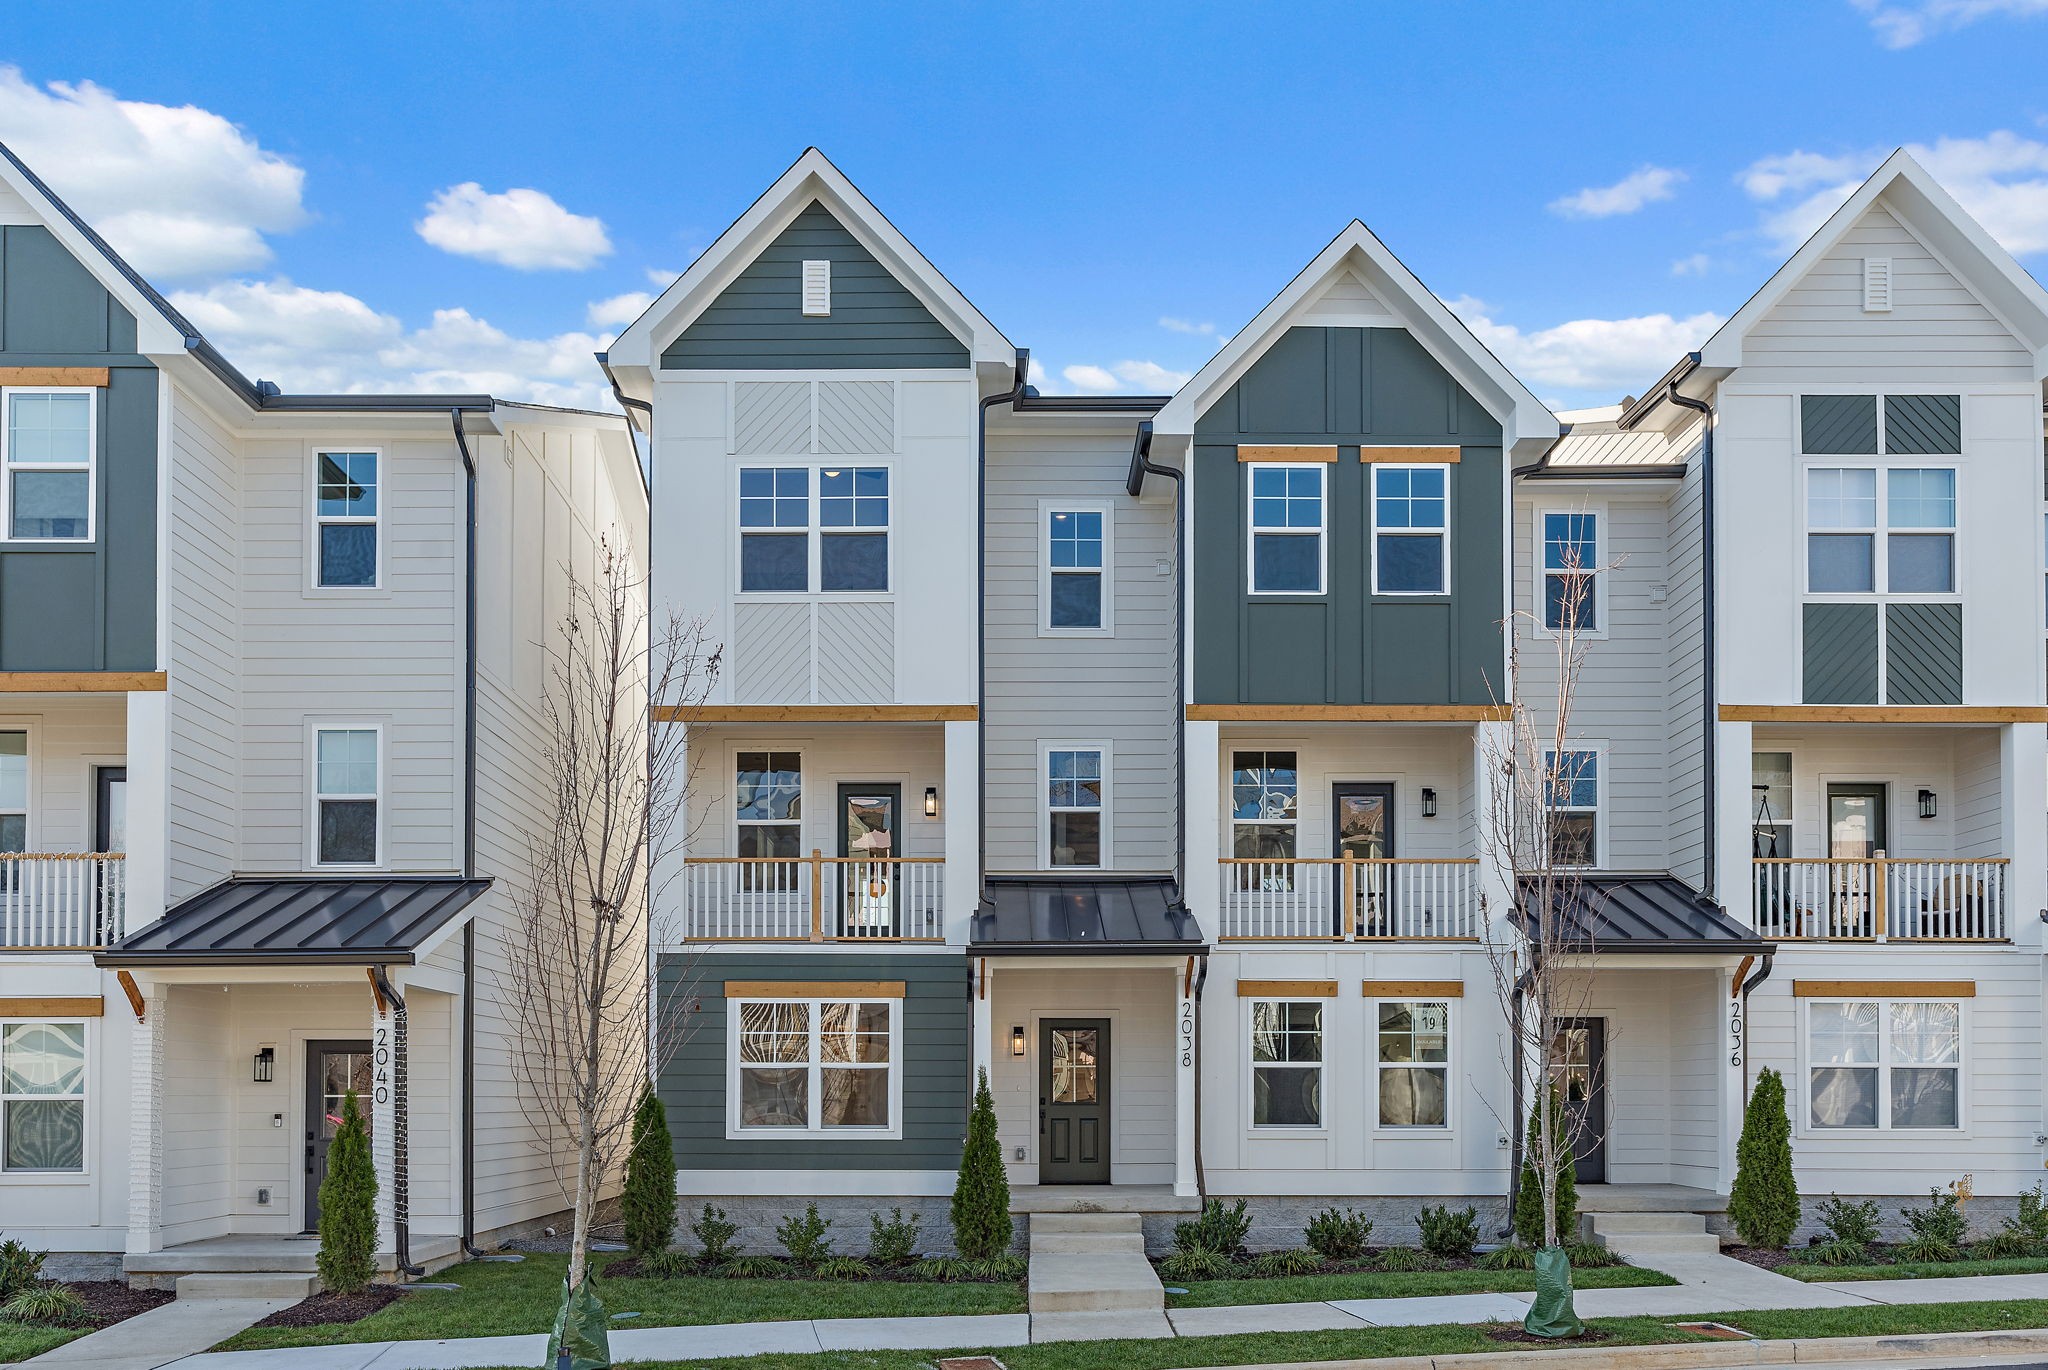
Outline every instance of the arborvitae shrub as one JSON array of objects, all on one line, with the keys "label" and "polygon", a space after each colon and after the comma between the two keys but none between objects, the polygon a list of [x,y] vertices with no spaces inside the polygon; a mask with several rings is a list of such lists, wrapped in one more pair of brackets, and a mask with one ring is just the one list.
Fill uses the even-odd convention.
[{"label": "arborvitae shrub", "polygon": [[986,1070],[980,1072],[949,1216],[959,1257],[970,1260],[989,1260],[1008,1251],[1015,1230],[1009,1210],[1010,1194]]},{"label": "arborvitae shrub", "polygon": [[319,1224],[320,1248],[316,1258],[317,1270],[326,1289],[336,1294],[359,1293],[374,1280],[377,1236],[376,1196],[378,1187],[367,1128],[353,1089],[345,1095],[341,1124],[328,1150],[327,1171],[319,1190],[320,1219]]},{"label": "arborvitae shrub", "polygon": [[644,1090],[633,1119],[622,1197],[625,1242],[631,1255],[644,1258],[667,1249],[673,1238],[677,1214],[677,1204],[673,1147],[664,1108],[650,1083]]},{"label": "arborvitae shrub", "polygon": [[1760,1071],[1746,1109],[1737,1153],[1738,1171],[1730,1193],[1729,1215],[1743,1241],[1751,1246],[1783,1249],[1800,1222],[1801,1207],[1793,1172],[1789,1122],[1782,1076],[1767,1066]]}]

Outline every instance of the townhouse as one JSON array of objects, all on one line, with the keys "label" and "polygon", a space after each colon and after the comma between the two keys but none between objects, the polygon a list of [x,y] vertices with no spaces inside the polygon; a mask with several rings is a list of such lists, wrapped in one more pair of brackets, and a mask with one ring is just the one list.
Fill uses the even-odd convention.
[{"label": "townhouse", "polygon": [[385,1269],[445,1264],[462,1249],[561,1212],[567,1201],[516,1097],[505,949],[530,840],[543,826],[545,643],[603,539],[637,557],[645,547],[645,484],[621,419],[457,395],[289,395],[244,377],[11,154],[0,153],[0,1134],[0,1229],[81,1269],[161,1283],[194,1272],[310,1272],[323,1163],[346,1091],[362,1096],[374,1138]]},{"label": "townhouse", "polygon": [[1579,874],[1565,914],[1583,1011],[1555,1025],[1590,1200],[1718,1214],[1755,1071],[1786,1074],[1801,1187],[1812,1193],[1911,1195],[1965,1176],[1993,1206],[2032,1184],[2043,1163],[2041,907],[2048,905],[2042,508],[2048,295],[1907,156],[1895,156],[1707,343],[1641,396],[1604,410],[1554,415],[1361,222],[1348,225],[1172,397],[1038,395],[1021,353],[824,157],[806,152],[611,348],[604,362],[651,445],[653,601],[708,618],[727,664],[709,701],[667,714],[693,749],[691,839],[659,887],[658,992],[687,1017],[660,1064],[683,1196],[766,1218],[810,1198],[855,1220],[884,1202],[921,1208],[940,1232],[975,1074],[987,1070],[1018,1209],[1105,1206],[1165,1216],[1207,1195],[1249,1197],[1271,1241],[1334,1198],[1402,1222],[1437,1198],[1502,1210],[1528,1074],[1507,1046],[1492,946],[1510,944],[1513,879],[1489,834],[1515,709],[1555,722],[1560,631],[1583,642],[1548,837]]}]

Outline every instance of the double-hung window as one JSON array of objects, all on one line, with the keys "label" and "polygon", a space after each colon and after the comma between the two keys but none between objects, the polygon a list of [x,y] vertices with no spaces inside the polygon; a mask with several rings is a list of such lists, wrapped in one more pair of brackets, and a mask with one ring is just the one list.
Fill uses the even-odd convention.
[{"label": "double-hung window", "polygon": [[85,1168],[86,1025],[82,1022],[0,1021],[0,1170],[11,1172],[82,1172]]},{"label": "double-hung window", "polygon": [[1250,1024],[1252,1067],[1252,1126],[1257,1127],[1321,1127],[1321,1100],[1324,1004],[1321,1000],[1284,1001],[1252,1000]]},{"label": "double-hung window", "polygon": [[1323,463],[1249,464],[1250,490],[1250,592],[1254,594],[1323,594],[1325,585],[1326,469]]},{"label": "double-hung window", "polygon": [[872,593],[889,589],[890,481],[887,467],[742,467],[739,472],[740,590],[744,593]]},{"label": "double-hung window", "polygon": [[1601,766],[1598,750],[1546,751],[1543,780],[1547,791],[1547,821],[1550,858],[1553,864],[1570,867],[1594,867],[1600,863]]},{"label": "double-hung window", "polygon": [[1815,999],[1807,1002],[1808,1111],[1814,1129],[1955,1129],[1961,1126],[1962,1005],[1957,1001]]},{"label": "double-hung window", "polygon": [[[740,751],[735,758],[736,855],[741,858],[742,889],[794,889],[797,873],[793,860],[801,855],[802,758],[798,751]],[[773,858],[792,864],[772,865],[758,864]]]},{"label": "double-hung window", "polygon": [[1232,856],[1242,864],[1236,866],[1238,888],[1266,890],[1292,890],[1298,833],[1298,788],[1297,753],[1290,751],[1239,751],[1232,754]]},{"label": "double-hung window", "polygon": [[1390,595],[1443,594],[1448,588],[1448,465],[1373,464],[1373,593]]},{"label": "double-hung window", "polygon": [[1955,591],[1956,470],[1938,467],[1811,467],[1807,472],[1808,591],[1817,594],[1949,594]]},{"label": "double-hung window", "polygon": [[5,389],[5,526],[7,539],[21,541],[87,541],[94,537],[95,389],[25,390]]},{"label": "double-hung window", "polygon": [[1538,515],[1541,544],[1541,598],[1542,628],[1551,631],[1597,631],[1603,618],[1597,600],[1599,589],[1599,515],[1592,511],[1544,511]]},{"label": "double-hung window", "polygon": [[884,467],[826,468],[819,472],[820,514],[819,589],[828,592],[876,592],[888,590],[889,472]]},{"label": "double-hung window", "polygon": [[376,865],[380,859],[380,736],[377,728],[353,727],[315,729],[315,823],[316,865]]},{"label": "double-hung window", "polygon": [[1755,857],[1786,858],[1792,856],[1792,826],[1793,762],[1791,753],[1778,751],[1752,753],[1752,842]]},{"label": "double-hung window", "polygon": [[1041,519],[1045,540],[1041,589],[1041,631],[1054,634],[1102,634],[1110,626],[1108,591],[1109,513],[1104,507],[1041,506]]},{"label": "double-hung window", "polygon": [[1448,1125],[1450,1053],[1450,1003],[1446,1001],[1380,1001],[1377,1006],[1378,1123],[1383,1127],[1443,1127]]},{"label": "double-hung window", "polygon": [[1101,867],[1106,865],[1106,749],[1052,746],[1045,749],[1046,865],[1056,867]]},{"label": "double-hung window", "polygon": [[744,468],[740,471],[739,521],[741,530],[740,590],[744,592],[807,592],[810,584],[810,469],[806,467]]},{"label": "double-hung window", "polygon": [[27,850],[29,819],[29,756],[28,735],[25,730],[0,730],[0,853],[20,853]]},{"label": "double-hung window", "polygon": [[372,588],[378,584],[380,487],[379,480],[379,454],[374,451],[323,451],[315,453],[315,489],[316,585],[325,588]]},{"label": "double-hung window", "polygon": [[897,1125],[896,1082],[898,999],[730,999],[727,1026],[733,1045],[729,1115],[732,1132],[892,1132]]}]

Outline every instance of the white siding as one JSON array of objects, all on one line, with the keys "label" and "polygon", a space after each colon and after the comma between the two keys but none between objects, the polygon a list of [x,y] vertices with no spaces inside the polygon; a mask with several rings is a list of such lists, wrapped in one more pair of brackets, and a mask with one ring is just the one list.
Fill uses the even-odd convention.
[{"label": "white siding", "polygon": [[1704,886],[1706,871],[1704,820],[1706,811],[1705,758],[1704,570],[1701,538],[1704,503],[1701,464],[1695,459],[1667,508],[1664,621],[1666,626],[1665,695],[1667,725],[1666,782],[1667,864],[1670,871],[1698,887]]}]

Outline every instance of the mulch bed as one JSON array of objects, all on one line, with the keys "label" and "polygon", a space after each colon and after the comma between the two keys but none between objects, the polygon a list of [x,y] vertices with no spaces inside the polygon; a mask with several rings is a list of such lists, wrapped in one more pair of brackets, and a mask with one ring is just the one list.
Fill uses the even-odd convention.
[{"label": "mulch bed", "polygon": [[84,1300],[95,1328],[110,1326],[172,1301],[176,1296],[172,1290],[133,1290],[124,1281],[78,1281],[61,1283]]},{"label": "mulch bed", "polygon": [[253,1325],[257,1327],[300,1327],[358,1322],[406,1296],[405,1291],[393,1285],[372,1285],[363,1293],[352,1295],[319,1293],[270,1314]]},{"label": "mulch bed", "polygon": [[1722,1247],[1722,1254],[1764,1269],[1774,1271],[1786,1265],[1797,1264],[1791,1251],[1772,1248],[1761,1248],[1746,1246],[1731,1245]]},{"label": "mulch bed", "polygon": [[1589,1324],[1579,1336],[1568,1338],[1550,1338],[1533,1335],[1516,1324],[1495,1324],[1484,1327],[1485,1334],[1494,1341],[1507,1344],[1542,1346],[1574,1346],[1594,1344],[1611,1340],[1613,1334]]}]

